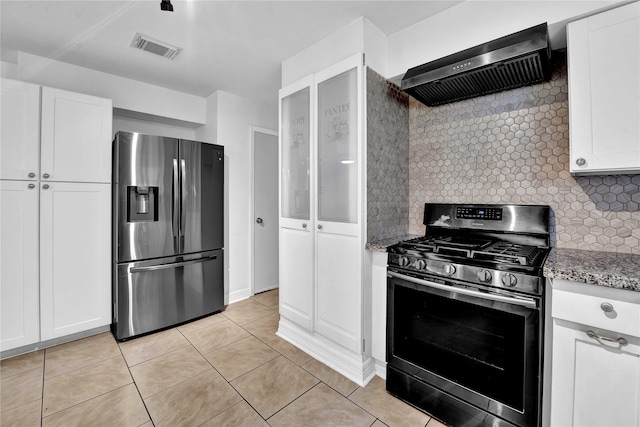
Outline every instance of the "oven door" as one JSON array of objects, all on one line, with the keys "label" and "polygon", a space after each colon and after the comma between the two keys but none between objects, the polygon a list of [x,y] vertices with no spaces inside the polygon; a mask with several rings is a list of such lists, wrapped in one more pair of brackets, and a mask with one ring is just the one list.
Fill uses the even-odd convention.
[{"label": "oven door", "polygon": [[538,426],[541,383],[541,299],[486,291],[469,285],[424,277],[417,278],[389,270],[388,274],[387,385],[388,391],[422,408],[433,416],[453,425]]}]

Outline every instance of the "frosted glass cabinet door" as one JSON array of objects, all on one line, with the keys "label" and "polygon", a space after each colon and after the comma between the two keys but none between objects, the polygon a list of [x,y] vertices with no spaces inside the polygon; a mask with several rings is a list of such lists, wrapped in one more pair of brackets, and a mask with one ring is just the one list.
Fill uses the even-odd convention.
[{"label": "frosted glass cabinet door", "polygon": [[318,220],[345,223],[357,223],[358,191],[358,140],[357,103],[358,89],[357,68],[353,68],[341,74],[319,83],[317,88],[318,106],[318,148],[317,170],[318,174]]},{"label": "frosted glass cabinet door", "polygon": [[310,86],[285,97],[281,101],[281,205],[282,217],[303,220],[310,220]]}]

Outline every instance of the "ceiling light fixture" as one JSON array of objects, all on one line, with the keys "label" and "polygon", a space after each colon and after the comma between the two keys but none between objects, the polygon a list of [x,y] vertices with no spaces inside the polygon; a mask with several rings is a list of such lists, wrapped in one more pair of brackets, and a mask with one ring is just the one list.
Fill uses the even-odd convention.
[{"label": "ceiling light fixture", "polygon": [[173,5],[172,5],[170,0],[162,0],[161,3],[161,10],[164,11],[168,11],[173,12]]}]

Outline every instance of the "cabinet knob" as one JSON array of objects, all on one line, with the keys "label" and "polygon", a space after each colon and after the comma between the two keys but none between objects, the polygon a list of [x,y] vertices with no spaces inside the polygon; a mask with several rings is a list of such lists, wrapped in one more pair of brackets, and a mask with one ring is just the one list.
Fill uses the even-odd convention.
[{"label": "cabinet knob", "polygon": [[45,190],[47,190],[49,187],[49,185],[47,184],[45,184],[41,187]]},{"label": "cabinet knob", "polygon": [[31,189],[35,188],[35,184],[31,183],[33,184],[29,184],[28,187],[30,189]]},{"label": "cabinet knob", "polygon": [[36,175],[36,174],[32,172],[28,174],[29,179],[30,178],[34,178]]},{"label": "cabinet knob", "polygon": [[614,311],[613,305],[607,302],[603,302],[600,307],[603,311],[607,313]]},{"label": "cabinet knob", "polygon": [[322,228],[324,227],[320,224],[316,227],[320,230],[324,229]]},{"label": "cabinet knob", "polygon": [[303,223],[302,226],[303,229],[306,229],[307,228],[307,224],[305,223]]},{"label": "cabinet knob", "polygon": [[576,162],[577,166],[581,166],[579,167],[586,165],[586,160],[583,158],[579,158],[575,160],[577,161]]},{"label": "cabinet knob", "polygon": [[256,220],[256,223],[261,224],[265,223],[264,222],[262,218],[258,217]]},{"label": "cabinet knob", "polygon": [[44,175],[43,173],[43,178],[47,179],[48,177],[49,179],[50,175],[46,173]]}]

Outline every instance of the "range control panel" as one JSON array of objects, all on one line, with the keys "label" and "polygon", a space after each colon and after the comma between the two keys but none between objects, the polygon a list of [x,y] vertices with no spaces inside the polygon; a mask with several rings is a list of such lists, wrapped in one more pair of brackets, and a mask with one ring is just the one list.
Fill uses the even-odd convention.
[{"label": "range control panel", "polygon": [[485,220],[502,221],[502,208],[484,207],[467,207],[458,206],[456,209],[456,219],[478,219]]}]

